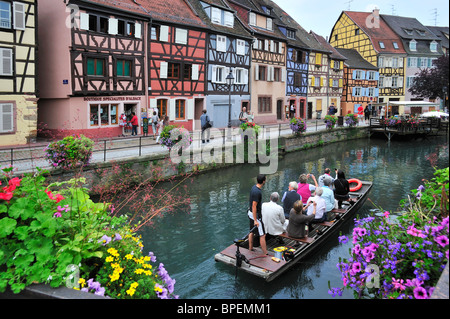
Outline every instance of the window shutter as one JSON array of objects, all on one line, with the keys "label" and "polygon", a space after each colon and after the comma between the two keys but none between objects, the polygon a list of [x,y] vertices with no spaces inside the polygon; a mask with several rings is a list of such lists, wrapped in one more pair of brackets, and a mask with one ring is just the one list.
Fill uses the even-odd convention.
[{"label": "window shutter", "polygon": [[330,78],[329,81],[329,87],[333,87],[333,79]]},{"label": "window shutter", "polygon": [[226,11],[225,14],[225,20],[224,22],[225,26],[232,27],[234,26],[234,17],[233,13],[229,12]]},{"label": "window shutter", "polygon": [[0,63],[1,61],[0,70],[0,75],[13,75],[13,68],[12,51],[11,49],[1,48],[0,49]]},{"label": "window shutter", "polygon": [[330,68],[333,69],[334,69],[335,62],[336,61],[332,60],[330,62]]},{"label": "window shutter", "polygon": [[160,64],[160,78],[162,79],[166,79],[167,77],[168,66],[168,62],[166,62],[162,61]]},{"label": "window shutter", "polygon": [[313,75],[311,78],[311,87],[314,87],[315,85],[315,78]]},{"label": "window shutter", "polygon": [[321,65],[322,63],[322,54],[320,53],[316,53],[315,60],[316,58],[315,63],[317,65]]},{"label": "window shutter", "polygon": [[213,23],[220,24],[221,22],[221,10],[218,8],[212,7],[211,10],[211,20]]},{"label": "window shutter", "polygon": [[180,44],[186,45],[187,43],[187,32],[189,32],[185,29],[176,28],[175,41],[175,43]]},{"label": "window shutter", "polygon": [[356,87],[353,87],[352,90],[352,96],[356,96]]},{"label": "window shutter", "polygon": [[192,74],[191,79],[195,81],[199,79],[199,65],[197,64],[193,64],[192,67]]},{"label": "window shutter", "polygon": [[264,49],[265,51],[269,51],[269,41],[268,40],[264,40]]},{"label": "window shutter", "polygon": [[227,45],[227,38],[228,37],[224,36],[217,35],[216,40],[216,50],[222,52],[226,52],[227,50],[226,43]]},{"label": "window shutter", "polygon": [[248,69],[244,69],[243,72],[243,82],[242,84],[248,85],[249,78],[248,74],[249,76],[249,71]]},{"label": "window shutter", "polygon": [[13,104],[11,103],[6,103],[4,104],[0,104],[0,132],[9,132],[13,131],[14,127],[13,126]]},{"label": "window shutter", "polygon": [[109,21],[108,33],[111,35],[117,35],[118,33],[118,19],[110,18]]},{"label": "window shutter", "polygon": [[256,14],[257,13],[251,12],[249,14],[249,24],[252,25],[256,25]]},{"label": "window shutter", "polygon": [[282,71],[281,80],[283,82],[287,81],[286,80],[286,73],[287,73],[285,68],[282,68],[281,71]]},{"label": "window shutter", "polygon": [[142,38],[142,25],[140,23],[136,23],[135,26],[135,38]]},{"label": "window shutter", "polygon": [[279,47],[278,45],[279,52],[277,53],[282,54],[283,54],[283,43],[281,42],[279,42]]},{"label": "window shutter", "polygon": [[344,63],[342,60],[340,63],[340,69],[343,70],[344,68]]},{"label": "window shutter", "polygon": [[82,12],[80,14],[80,29],[83,30],[88,30],[89,28],[89,14]]},{"label": "window shutter", "polygon": [[397,83],[397,87],[402,88],[403,86],[403,77],[398,77]]},{"label": "window shutter", "polygon": [[268,72],[267,81],[272,81],[270,82],[274,81],[274,67],[272,66],[268,66]]},{"label": "window shutter", "polygon": [[164,42],[168,42],[169,40],[169,26],[163,25],[161,25],[160,30],[160,41]]},{"label": "window shutter", "polygon": [[245,55],[245,42],[246,41],[237,39],[236,42],[237,47],[236,48],[236,54],[241,55]]},{"label": "window shutter", "polygon": [[153,111],[156,107],[157,109],[157,100],[155,99],[150,99],[150,107]]},{"label": "window shutter", "polygon": [[324,77],[320,77],[320,86],[323,87],[324,85]]},{"label": "window shutter", "polygon": [[169,102],[169,119],[170,121],[174,121],[176,118],[176,103],[175,99],[170,99]]},{"label": "window shutter", "polygon": [[355,69],[352,73],[352,79],[356,79],[356,75],[357,71]]},{"label": "window shutter", "polygon": [[209,66],[211,67],[211,81],[212,83],[216,83],[217,81],[216,76],[217,78],[217,67],[218,66],[214,65]]},{"label": "window shutter", "polygon": [[275,52],[275,44],[274,40],[270,40],[270,52]]},{"label": "window shutter", "polygon": [[377,97],[379,96],[379,88],[375,88],[374,92],[374,96]]},{"label": "window shutter", "polygon": [[187,119],[189,120],[193,120],[194,118],[194,99],[190,99],[188,100],[187,101]]},{"label": "window shutter", "polygon": [[25,24],[25,4],[17,2],[14,2],[13,12],[14,18],[14,29],[19,30],[25,30],[26,25]]},{"label": "window shutter", "polygon": [[339,88],[342,88],[343,86],[343,79],[339,79]]}]

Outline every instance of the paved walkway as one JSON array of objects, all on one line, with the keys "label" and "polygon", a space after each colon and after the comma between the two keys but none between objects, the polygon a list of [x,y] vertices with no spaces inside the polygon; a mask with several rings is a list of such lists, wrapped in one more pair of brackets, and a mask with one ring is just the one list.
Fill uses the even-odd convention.
[{"label": "paved walkway", "polygon": [[[159,144],[151,137],[138,136],[136,137],[128,136],[108,139],[100,139],[95,142],[91,163],[96,163],[114,160],[131,158],[155,154],[169,154],[168,150]],[[43,140],[36,143],[25,146],[9,147],[0,147],[0,167],[3,168],[12,165],[16,174],[31,172],[35,172],[37,167],[44,169],[48,169],[53,168],[44,157],[44,149],[51,140]],[[267,125],[262,127],[262,138],[266,139],[271,138],[276,138],[280,136],[288,136],[292,134],[289,124],[281,124],[279,125]],[[223,145],[226,140],[226,130],[212,130],[210,145],[215,146]],[[326,128],[323,120],[309,120],[307,123],[307,132],[324,131]],[[202,146],[201,139],[201,131],[190,132],[193,138],[192,148],[199,148]],[[234,143],[240,142],[241,136],[234,134],[232,139]]]}]

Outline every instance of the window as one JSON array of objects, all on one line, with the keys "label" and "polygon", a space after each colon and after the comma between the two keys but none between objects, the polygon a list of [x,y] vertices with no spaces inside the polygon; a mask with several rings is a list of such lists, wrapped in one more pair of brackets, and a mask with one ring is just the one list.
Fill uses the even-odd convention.
[{"label": "window", "polygon": [[224,13],[224,24],[225,26],[233,28],[234,26],[234,17],[233,13],[226,11]]},{"label": "window", "polygon": [[135,23],[127,21],[119,20],[118,23],[118,34],[124,36],[137,36],[136,27],[137,26]]},{"label": "window", "polygon": [[395,57],[393,58],[392,59],[392,67],[394,68],[398,68],[399,66],[399,59]]},{"label": "window", "polygon": [[87,58],[87,75],[90,76],[105,76],[105,59],[101,58]]},{"label": "window", "polygon": [[359,70],[355,70],[354,73],[354,74],[353,78],[357,80],[361,80],[364,79],[364,71]]},{"label": "window", "polygon": [[0,76],[9,76],[13,75],[13,56],[12,49],[4,48],[0,48]]},{"label": "window", "polygon": [[167,99],[158,99],[157,102],[158,113],[161,120],[162,119],[167,115]]},{"label": "window", "polygon": [[302,77],[301,73],[295,72],[294,75],[294,87],[301,87],[302,81]]},{"label": "window", "polygon": [[353,96],[357,97],[362,96],[362,88],[360,87],[354,87],[353,90]]},{"label": "window", "polygon": [[217,35],[216,46],[216,50],[220,52],[226,52],[227,50],[227,37],[225,36]]},{"label": "window", "polygon": [[211,9],[211,20],[213,23],[220,24],[221,22],[221,10],[219,8],[213,7]]},{"label": "window", "polygon": [[384,42],[380,41],[379,40],[379,45],[381,49],[385,49],[385,46]]},{"label": "window", "polygon": [[408,67],[417,67],[418,63],[418,58],[416,57],[409,57],[408,60]]},{"label": "window", "polygon": [[223,84],[226,83],[226,76],[228,75],[227,70],[227,68],[223,66],[218,66],[214,65],[213,67],[212,65],[212,82],[215,83],[219,83]]},{"label": "window", "polygon": [[413,30],[409,29],[403,29],[404,32],[408,35],[413,35]]},{"label": "window", "polygon": [[277,82],[281,82],[281,68],[274,68],[273,71],[273,80]]},{"label": "window", "polygon": [[416,32],[421,36],[425,36],[426,34],[427,33],[423,30],[421,30],[415,29]]},{"label": "window", "polygon": [[234,83],[237,84],[244,85],[248,84],[248,70],[243,68],[234,68],[233,70],[233,74],[235,78]]},{"label": "window", "polygon": [[322,65],[322,54],[320,53],[316,53],[315,60],[315,65]]},{"label": "window", "polygon": [[295,39],[296,32],[294,31],[296,30],[293,30],[287,29],[286,34],[287,37],[291,39]]},{"label": "window", "polygon": [[406,88],[410,88],[413,85],[415,76],[408,76],[406,79]]},{"label": "window", "polygon": [[177,100],[175,101],[175,105],[176,119],[179,120],[184,120],[185,118],[185,100]]},{"label": "window", "polygon": [[383,88],[384,86],[384,77],[382,76],[379,77],[378,86],[379,88]]},{"label": "window", "polygon": [[265,81],[266,79],[266,66],[261,66],[260,64],[259,68],[258,75],[259,80],[261,81]]},{"label": "window", "polygon": [[384,57],[381,57],[381,55],[378,59],[378,67],[381,68],[385,67],[384,62]]},{"label": "window", "polygon": [[418,60],[419,64],[418,67],[423,68],[427,68],[428,66],[428,58],[424,57],[425,58],[419,58]]},{"label": "window", "polygon": [[0,28],[5,28],[10,29],[11,27],[11,3],[9,2],[4,1],[0,1]]},{"label": "window", "polygon": [[170,79],[179,79],[180,77],[180,65],[179,63],[175,63],[169,62],[167,66],[167,78]]},{"label": "window", "polygon": [[367,71],[367,79],[372,81],[376,80],[376,78],[377,72],[373,71]]},{"label": "window", "polygon": [[117,76],[130,77],[131,75],[132,61],[130,60],[124,60],[121,59],[117,60]]},{"label": "window", "polygon": [[156,42],[159,38],[160,30],[160,26],[155,25],[151,27],[151,40],[156,40]]},{"label": "window", "polygon": [[192,77],[192,64],[189,64],[185,63],[183,69],[183,79],[186,80],[190,80]]},{"label": "window", "polygon": [[391,80],[392,80],[391,83],[391,87],[398,87],[398,77],[392,77]]},{"label": "window", "polygon": [[430,51],[433,52],[437,52],[438,44],[438,43],[434,41],[430,43]]},{"label": "window", "polygon": [[399,49],[398,43],[397,42],[393,42],[393,45],[394,49]]},{"label": "window", "polygon": [[358,28],[359,29],[355,29],[355,36],[360,34],[360,29]]},{"label": "window", "polygon": [[14,130],[14,105],[11,103],[4,103],[0,104],[0,133],[6,133],[13,132]]},{"label": "window", "polygon": [[270,97],[258,97],[258,112],[261,113],[271,113],[272,111],[272,98]]},{"label": "window", "polygon": [[409,44],[409,47],[411,51],[416,51],[417,49],[417,41],[413,40],[411,40]]},{"label": "window", "polygon": [[118,125],[118,104],[90,104],[90,126],[97,126]]}]

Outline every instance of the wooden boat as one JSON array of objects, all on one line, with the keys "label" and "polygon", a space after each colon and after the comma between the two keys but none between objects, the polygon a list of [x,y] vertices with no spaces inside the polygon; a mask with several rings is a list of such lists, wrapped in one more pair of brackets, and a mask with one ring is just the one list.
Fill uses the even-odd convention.
[{"label": "wooden boat", "polygon": [[[323,243],[332,235],[338,236],[337,230],[348,220],[352,218],[355,214],[363,205],[367,198],[372,186],[371,182],[362,181],[362,186],[358,191],[350,192],[351,199],[347,202],[343,202],[342,209],[334,209],[328,213],[328,221],[320,224],[316,224],[307,237],[299,239],[289,237],[286,233],[279,236],[285,242],[281,245],[277,237],[266,239],[269,256],[264,256],[260,247],[256,248],[252,251],[248,250],[248,233],[244,238],[235,240],[234,243],[219,253],[215,255],[215,261],[220,262],[236,267],[236,276],[240,270],[264,279],[269,282],[279,276],[286,271],[296,263],[304,259]],[[286,247],[289,251],[277,262],[272,259],[275,255],[280,256],[278,246]]]}]

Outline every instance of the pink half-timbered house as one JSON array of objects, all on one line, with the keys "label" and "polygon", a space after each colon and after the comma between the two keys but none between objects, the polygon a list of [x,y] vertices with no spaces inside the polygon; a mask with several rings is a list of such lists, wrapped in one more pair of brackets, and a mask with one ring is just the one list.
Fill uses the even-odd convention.
[{"label": "pink half-timbered house", "polygon": [[150,14],[152,18],[150,29],[148,51],[148,90],[150,111],[157,109],[160,118],[168,116],[171,124],[182,126],[190,131],[201,127],[195,127],[195,118],[199,118],[205,105],[206,48],[207,30],[205,23],[196,15],[194,10],[187,1],[179,0],[166,1],[152,0],[141,0],[141,4]]}]

